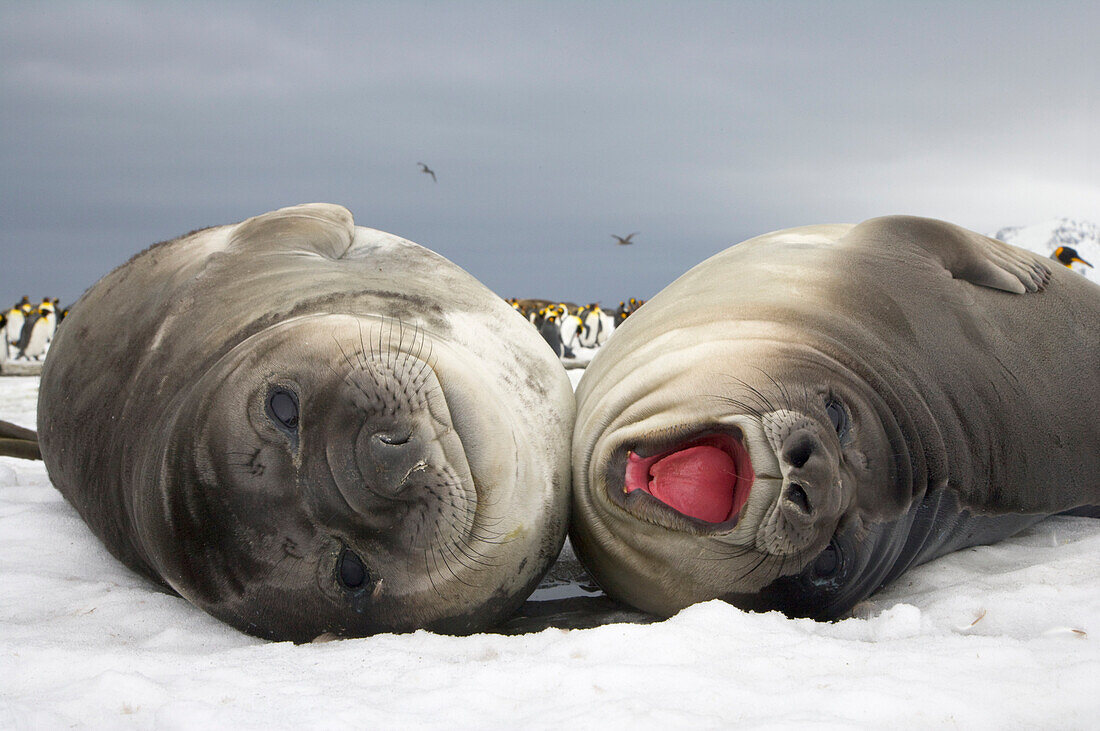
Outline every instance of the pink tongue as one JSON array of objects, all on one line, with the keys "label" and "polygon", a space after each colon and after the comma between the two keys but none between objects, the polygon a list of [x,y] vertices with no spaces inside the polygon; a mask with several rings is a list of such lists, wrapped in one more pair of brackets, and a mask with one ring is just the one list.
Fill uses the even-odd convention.
[{"label": "pink tongue", "polygon": [[682,513],[712,523],[722,522],[728,519],[733,508],[736,479],[736,468],[733,460],[724,450],[708,446],[695,446],[668,455],[651,466],[649,472],[651,479],[648,492],[656,498]]}]

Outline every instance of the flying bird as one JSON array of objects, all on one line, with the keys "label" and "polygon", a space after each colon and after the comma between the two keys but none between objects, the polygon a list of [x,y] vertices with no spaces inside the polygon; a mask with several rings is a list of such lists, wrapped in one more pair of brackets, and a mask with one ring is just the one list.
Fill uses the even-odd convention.
[{"label": "flying bird", "polygon": [[617,241],[618,245],[629,245],[633,244],[632,237],[638,234],[640,232],[633,232],[625,237],[621,237],[617,235],[612,235]]},{"label": "flying bird", "polygon": [[433,170],[431,169],[425,164],[421,162],[416,163],[420,166],[422,172],[431,175],[433,182],[437,182],[436,176]]}]

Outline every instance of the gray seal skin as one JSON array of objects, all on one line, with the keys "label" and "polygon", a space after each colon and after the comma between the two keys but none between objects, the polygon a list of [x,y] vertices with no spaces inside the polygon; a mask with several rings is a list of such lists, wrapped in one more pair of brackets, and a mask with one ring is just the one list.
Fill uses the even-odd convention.
[{"label": "gray seal skin", "polygon": [[422,628],[462,635],[492,626],[521,604],[559,552],[567,526],[574,399],[566,373],[536,331],[504,301],[448,260],[401,238],[353,224],[351,213],[337,205],[313,204],[279,210],[233,225],[205,229],[150,248],[109,274],[83,295],[60,330],[42,372],[37,433],[50,478],[114,555],[127,565],[234,627],[261,637],[304,642],[324,634],[354,636]]},{"label": "gray seal skin", "polygon": [[1100,514],[1100,287],[1030,253],[943,222],[913,217],[885,217],[858,224],[815,226],[770,233],[730,248],[693,268],[632,315],[590,364],[577,390],[571,539],[581,560],[608,594],[647,612],[667,616],[692,603],[719,597],[748,610],[780,610],[790,615],[833,620],[912,566],[960,548],[1002,539],[1050,514]]}]

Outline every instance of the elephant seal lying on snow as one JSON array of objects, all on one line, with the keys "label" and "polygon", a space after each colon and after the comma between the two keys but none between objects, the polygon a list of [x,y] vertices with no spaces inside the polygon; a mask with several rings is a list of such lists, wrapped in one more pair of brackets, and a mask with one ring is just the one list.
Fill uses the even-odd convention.
[{"label": "elephant seal lying on snow", "polygon": [[43,369],[38,412],[39,443],[51,479],[113,554],[134,570],[170,588],[216,617],[246,632],[267,638],[305,641],[323,634],[354,635],[422,628],[464,634],[494,625],[521,604],[558,553],[566,531],[573,397],[567,375],[535,330],[505,302],[451,262],[409,241],[355,225],[347,209],[321,204],[282,209],[233,225],[202,230],[148,249],[102,279],[81,298],[60,330]]},{"label": "elephant seal lying on snow", "polygon": [[908,568],[953,550],[1006,537],[1052,513],[1100,514],[1100,287],[1022,250],[942,222],[891,216],[860,224],[806,227],[769,234],[730,248],[693,268],[632,315],[591,363],[580,384],[573,446],[574,490],[571,536],[578,555],[607,593],[648,612],[667,615],[697,601],[721,597],[740,607],[827,619],[838,617]]}]

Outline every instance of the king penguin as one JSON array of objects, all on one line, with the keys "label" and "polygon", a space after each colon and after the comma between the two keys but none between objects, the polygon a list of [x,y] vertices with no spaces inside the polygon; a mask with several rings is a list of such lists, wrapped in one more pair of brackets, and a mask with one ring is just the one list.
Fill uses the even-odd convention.
[{"label": "king penguin", "polygon": [[20,340],[18,357],[30,360],[39,360],[43,358],[56,326],[56,315],[51,307],[47,308],[40,307],[37,311],[27,318],[24,324]]},{"label": "king penguin", "polygon": [[1072,264],[1078,262],[1093,269],[1092,264],[1079,257],[1078,252],[1074,248],[1066,246],[1058,246],[1052,253],[1050,257],[1064,265],[1068,268],[1072,269]]}]

